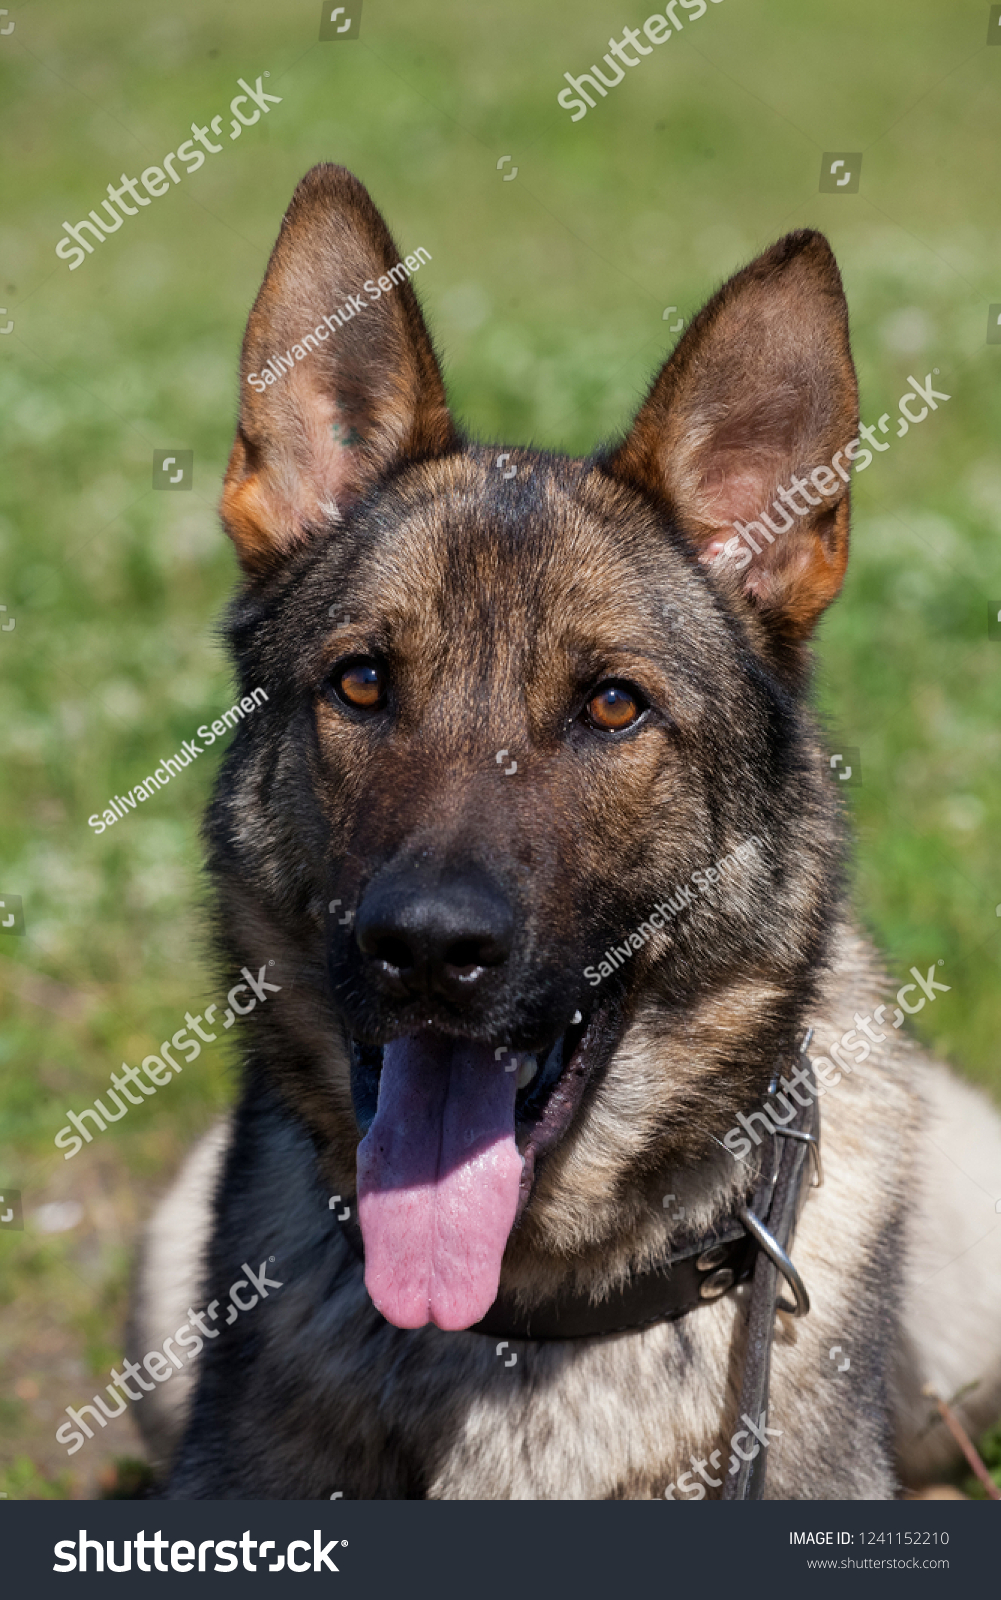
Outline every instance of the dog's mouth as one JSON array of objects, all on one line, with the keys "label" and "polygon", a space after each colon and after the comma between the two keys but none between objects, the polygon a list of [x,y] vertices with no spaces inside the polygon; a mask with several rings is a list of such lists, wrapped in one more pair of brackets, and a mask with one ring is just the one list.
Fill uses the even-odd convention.
[{"label": "dog's mouth", "polygon": [[358,1149],[358,1214],[365,1246],[366,1288],[379,1311],[396,1326],[413,1329],[430,1321],[452,1331],[478,1323],[496,1297],[506,1242],[531,1193],[536,1160],[565,1135],[592,1079],[609,1058],[616,1034],[609,1005],[565,1029],[546,1052],[515,1052],[424,1029],[375,1048],[352,1041],[352,1093],[362,1140]]},{"label": "dog's mouth", "polygon": [[[519,1134],[529,1133],[543,1117],[553,1092],[577,1054],[588,1030],[590,1019],[584,1019],[577,1013],[578,1019],[547,1050],[531,1052],[514,1050],[504,1046],[493,1047],[492,1055],[506,1075],[513,1075],[516,1087],[515,1119]],[[361,1134],[366,1135],[377,1114],[380,1083],[387,1046],[368,1046],[351,1039],[351,1087],[357,1123]],[[438,1041],[442,1047],[464,1042],[427,1030],[411,1037]]]}]

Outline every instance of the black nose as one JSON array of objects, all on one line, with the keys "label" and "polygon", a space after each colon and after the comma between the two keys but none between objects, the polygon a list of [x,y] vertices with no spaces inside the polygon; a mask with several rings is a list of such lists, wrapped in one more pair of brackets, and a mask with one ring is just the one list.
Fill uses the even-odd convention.
[{"label": "black nose", "polygon": [[480,872],[467,871],[442,877],[434,884],[412,875],[400,875],[375,883],[363,897],[354,925],[357,943],[379,985],[399,995],[433,994],[457,1001],[478,988],[487,970],[504,966],[511,952],[514,929],[513,912],[503,892]]}]

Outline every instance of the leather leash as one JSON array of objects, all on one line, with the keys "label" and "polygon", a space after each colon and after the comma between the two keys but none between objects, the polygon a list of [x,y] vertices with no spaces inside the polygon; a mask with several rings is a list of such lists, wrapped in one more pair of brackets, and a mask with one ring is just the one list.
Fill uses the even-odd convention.
[{"label": "leather leash", "polygon": [[[782,1137],[784,1145],[775,1172],[767,1229],[747,1206],[739,1208],[738,1215],[760,1246],[754,1269],[738,1415],[761,1419],[767,1414],[771,1352],[778,1308],[798,1317],[809,1313],[809,1296],[788,1254],[804,1194],[803,1179],[810,1151],[814,1154],[818,1184],[823,1181],[819,1150],[819,1100],[812,1097],[802,1126],[797,1119],[776,1131],[775,1143]],[[726,1477],[722,1500],[757,1500],[763,1498],[767,1459],[766,1450],[760,1447],[752,1459],[742,1458],[737,1474]],[[775,1296],[780,1271],[793,1291],[794,1304]],[[774,1105],[776,1085],[774,1078],[764,1105],[767,1113],[769,1099]],[[807,1080],[815,1087],[811,1064]]]}]

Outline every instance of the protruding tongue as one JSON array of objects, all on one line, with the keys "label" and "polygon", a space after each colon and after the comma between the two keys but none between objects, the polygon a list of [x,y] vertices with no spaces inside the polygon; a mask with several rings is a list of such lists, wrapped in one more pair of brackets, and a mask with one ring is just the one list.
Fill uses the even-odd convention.
[{"label": "protruding tongue", "polygon": [[495,1060],[492,1048],[425,1034],[395,1040],[385,1047],[376,1116],[357,1151],[358,1207],[366,1260],[365,1284],[372,1301],[387,1320],[401,1328],[417,1328],[431,1321],[444,1330],[462,1330],[479,1321],[496,1298],[503,1254],[517,1210],[522,1160],[515,1143],[514,1114],[517,1075]]}]

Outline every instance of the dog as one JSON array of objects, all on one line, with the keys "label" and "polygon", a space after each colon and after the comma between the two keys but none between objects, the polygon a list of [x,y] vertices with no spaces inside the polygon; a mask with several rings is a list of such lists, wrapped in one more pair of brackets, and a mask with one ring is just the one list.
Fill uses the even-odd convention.
[{"label": "dog", "polygon": [[[846,906],[846,826],[809,696],[811,632],[842,586],[849,549],[849,469],[858,448],[858,403],[844,292],[830,245],[817,231],[790,233],[729,280],[686,328],[624,438],[586,459],[471,443],[450,419],[441,374],[403,257],[363,186],[342,167],[321,165],[297,186],[250,317],[242,351],[239,422],[220,507],[244,574],[227,626],[243,694],[262,685],[268,706],[239,727],[223,765],[205,829],[221,973],[266,971],[277,992],[241,1022],[243,1089],[231,1117],[195,1149],[153,1222],[140,1274],[131,1346],[139,1357],[202,1305],[198,1360],[147,1397],[139,1413],[167,1498],[721,1498],[736,1461],[762,1456],[771,1499],[886,1499],[952,1460],[945,1428],[928,1429],[927,1383],[945,1395],[976,1381],[957,1409],[975,1431],[1001,1412],[1001,1238],[991,1198],[1001,1164],[1001,1121],[991,1105],[892,1027],[882,966]],[[803,1179],[789,1252],[804,1298],[765,1306],[772,1341],[767,1409],[748,1417],[740,1381],[748,1366],[749,1270],[710,1267],[751,1238],[733,1219],[790,1141],[762,1136],[796,1101],[819,1111],[823,1185]],[[669,1287],[686,1248],[700,1287],[685,1314],[630,1315],[644,1286]],[[794,517],[769,537],[758,515],[783,485],[800,483]],[[235,1278],[241,1313],[219,1314]]]}]

